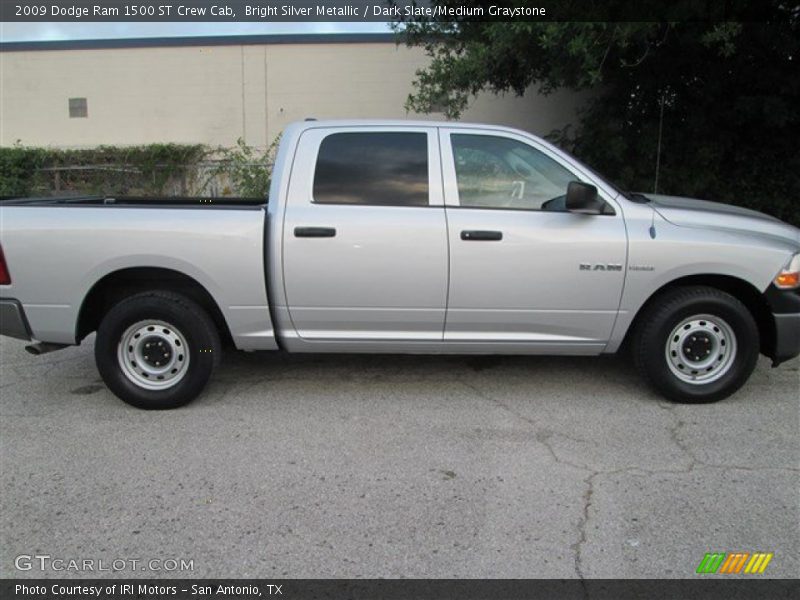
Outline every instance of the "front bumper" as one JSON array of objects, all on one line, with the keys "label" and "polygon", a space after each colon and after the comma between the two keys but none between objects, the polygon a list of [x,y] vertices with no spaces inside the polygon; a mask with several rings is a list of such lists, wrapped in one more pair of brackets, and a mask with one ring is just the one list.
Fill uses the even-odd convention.
[{"label": "front bumper", "polygon": [[18,300],[12,299],[0,299],[0,335],[3,335],[24,340],[31,340],[31,331],[26,318],[22,305]]},{"label": "front bumper", "polygon": [[764,294],[773,316],[775,327],[775,334],[774,347],[770,356],[773,360],[773,367],[800,355],[800,290],[782,290],[772,285]]}]

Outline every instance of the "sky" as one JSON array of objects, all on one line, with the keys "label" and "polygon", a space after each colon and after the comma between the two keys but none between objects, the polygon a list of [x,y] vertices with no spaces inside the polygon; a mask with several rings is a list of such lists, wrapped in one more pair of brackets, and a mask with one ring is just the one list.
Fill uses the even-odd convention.
[{"label": "sky", "polygon": [[230,35],[245,35],[262,34],[386,32],[390,31],[388,24],[355,22],[271,23],[246,22],[230,23],[211,22],[207,23],[98,23],[84,22],[14,23],[2,22],[0,26],[0,42],[23,41],[131,38]]}]

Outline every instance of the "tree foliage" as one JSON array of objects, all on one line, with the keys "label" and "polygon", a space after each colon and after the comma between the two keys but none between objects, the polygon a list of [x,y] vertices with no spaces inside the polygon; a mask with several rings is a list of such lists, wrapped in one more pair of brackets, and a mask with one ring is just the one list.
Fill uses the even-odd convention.
[{"label": "tree foliage", "polygon": [[[523,95],[531,86],[545,94],[560,88],[591,91],[574,127],[550,133],[551,138],[627,190],[654,191],[659,132],[661,128],[661,146],[658,191],[736,203],[759,209],[800,225],[800,153],[797,140],[800,129],[800,33],[798,8],[778,0],[761,0],[758,22],[718,22],[684,20],[668,22],[437,22],[414,19],[397,25],[404,30],[408,44],[424,46],[431,58],[429,66],[419,71],[406,108],[424,113],[443,106],[448,117],[459,118],[474,95],[482,91]],[[626,4],[620,0],[608,0],[608,14]],[[437,4],[454,4],[447,0],[436,0]]]}]

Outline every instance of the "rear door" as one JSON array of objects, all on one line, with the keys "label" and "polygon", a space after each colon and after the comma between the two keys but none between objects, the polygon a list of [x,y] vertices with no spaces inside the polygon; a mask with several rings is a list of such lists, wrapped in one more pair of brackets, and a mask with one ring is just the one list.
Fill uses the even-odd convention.
[{"label": "rear door", "polygon": [[599,353],[609,338],[617,314],[625,273],[627,238],[622,214],[610,197],[604,197],[608,204],[604,215],[573,214],[565,211],[564,200],[568,181],[588,179],[535,140],[509,132],[483,129],[454,128],[440,130],[450,249],[450,286],[445,341],[503,344],[508,351],[521,351],[521,345],[539,352]]},{"label": "rear door", "polygon": [[436,128],[414,127],[323,127],[306,130],[301,136],[294,161],[283,228],[283,273],[290,318],[298,336],[305,340],[361,342],[442,341],[448,282],[448,249]]}]

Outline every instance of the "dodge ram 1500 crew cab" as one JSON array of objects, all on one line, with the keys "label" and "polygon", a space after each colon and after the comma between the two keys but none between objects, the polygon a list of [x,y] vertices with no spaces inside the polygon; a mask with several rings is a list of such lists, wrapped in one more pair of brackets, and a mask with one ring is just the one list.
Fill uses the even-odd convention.
[{"label": "dodge ram 1500 crew cab", "polygon": [[665,396],[675,401],[708,402],[727,397],[746,382],[762,352],[776,364],[800,354],[800,229],[751,210],[685,198],[623,193],[566,153],[525,132],[495,126],[424,122],[309,121],[288,126],[280,142],[267,203],[212,204],[164,199],[13,199],[1,203],[0,333],[35,342],[28,348],[35,354],[78,343],[96,330],[95,357],[100,374],[114,394],[140,408],[171,408],[187,403],[202,391],[219,360],[221,341],[228,340],[238,349],[313,352],[535,354],[591,355],[616,352],[625,342],[644,377]]}]

